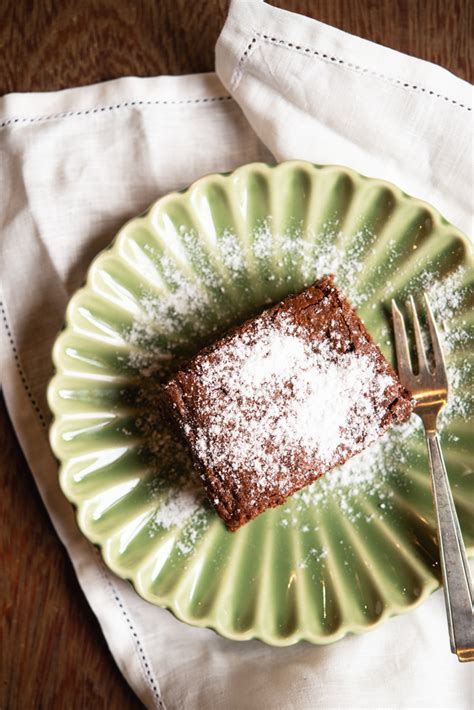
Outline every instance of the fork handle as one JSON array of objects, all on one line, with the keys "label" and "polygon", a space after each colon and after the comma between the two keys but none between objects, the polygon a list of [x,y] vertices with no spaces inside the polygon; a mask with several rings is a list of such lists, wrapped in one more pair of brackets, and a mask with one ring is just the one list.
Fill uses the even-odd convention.
[{"label": "fork handle", "polygon": [[429,430],[426,434],[437,523],[440,558],[451,646],[451,651],[457,654],[459,661],[474,661],[474,640],[473,587],[465,549],[440,445],[438,433]]}]

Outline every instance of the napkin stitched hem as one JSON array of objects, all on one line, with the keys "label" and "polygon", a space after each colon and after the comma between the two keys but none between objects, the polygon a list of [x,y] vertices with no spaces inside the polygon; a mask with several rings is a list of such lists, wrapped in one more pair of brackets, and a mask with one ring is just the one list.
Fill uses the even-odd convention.
[{"label": "napkin stitched hem", "polygon": [[435,98],[439,98],[468,111],[472,111],[472,108],[456,100],[427,88],[416,85],[376,71],[360,65],[321,51],[279,38],[256,32],[257,37],[264,40],[267,43],[290,49],[290,50],[316,57],[321,61],[338,65],[342,68],[360,74],[366,75],[372,78],[386,81],[397,86],[401,89],[426,93],[426,95]]},{"label": "napkin stitched hem", "polygon": [[150,686],[161,710],[167,710],[158,690],[156,678],[152,675],[151,668],[146,656],[145,651],[129,614],[124,604],[119,595],[118,591],[106,573],[106,567],[101,557],[97,562],[100,573],[120,610],[130,632],[133,638],[133,642],[141,662],[142,674],[146,683]]},{"label": "napkin stitched hem", "polygon": [[4,119],[0,125],[0,129],[13,125],[25,123],[38,123],[77,116],[92,115],[97,113],[115,110],[123,108],[135,108],[140,106],[153,105],[175,105],[207,103],[230,100],[234,98],[228,94],[223,96],[185,99],[181,100],[132,100],[123,102],[113,105],[101,106],[85,109],[81,109],[76,111],[64,112],[49,115],[33,117],[17,117]]},{"label": "napkin stitched hem", "polygon": [[23,387],[28,398],[33,408],[39,419],[41,425],[43,429],[47,430],[47,423],[39,405],[35,398],[27,381],[25,373],[21,364],[19,353],[14,340],[12,331],[9,325],[5,303],[0,298],[0,310],[2,315],[2,319],[8,340],[12,351],[15,364],[17,370]]},{"label": "napkin stitched hem", "polygon": [[245,64],[258,45],[260,41],[303,54],[314,57],[324,62],[337,65],[342,69],[392,84],[405,91],[422,93],[433,98],[440,99],[450,103],[456,107],[471,112],[472,108],[463,103],[441,93],[435,91],[371,69],[326,52],[292,41],[253,30],[253,36],[240,56],[231,78],[229,90],[234,91],[238,86],[243,76]]}]

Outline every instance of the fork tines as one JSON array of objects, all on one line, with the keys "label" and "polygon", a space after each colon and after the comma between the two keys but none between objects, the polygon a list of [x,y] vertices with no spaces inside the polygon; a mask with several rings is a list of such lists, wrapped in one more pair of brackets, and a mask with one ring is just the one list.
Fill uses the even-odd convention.
[{"label": "fork tines", "polygon": [[413,296],[410,296],[407,303],[411,316],[415,340],[418,368],[417,375],[413,370],[404,318],[395,301],[392,298],[392,311],[397,361],[400,376],[408,388],[412,385],[423,383],[427,386],[433,383],[434,378],[437,386],[447,391],[448,385],[446,371],[446,366],[439,335],[427,295],[424,293],[426,319],[429,335],[429,345],[433,356],[434,368],[430,368],[427,353],[427,349],[424,342],[418,314]]}]

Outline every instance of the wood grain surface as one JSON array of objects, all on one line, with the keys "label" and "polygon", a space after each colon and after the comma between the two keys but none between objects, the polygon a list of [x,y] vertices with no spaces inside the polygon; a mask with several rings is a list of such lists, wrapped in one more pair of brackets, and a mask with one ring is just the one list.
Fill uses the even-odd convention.
[{"label": "wood grain surface", "polygon": [[[139,708],[139,703],[116,668],[97,623],[80,590],[69,561],[52,528],[10,424],[4,404],[0,403],[0,709],[129,708]],[[97,82],[125,75],[178,74],[212,70],[215,42],[226,15],[229,0],[35,0],[0,0],[0,93],[51,90]],[[473,81],[473,3],[469,0],[271,0],[274,5],[313,17],[352,33],[442,65],[468,81]]]}]

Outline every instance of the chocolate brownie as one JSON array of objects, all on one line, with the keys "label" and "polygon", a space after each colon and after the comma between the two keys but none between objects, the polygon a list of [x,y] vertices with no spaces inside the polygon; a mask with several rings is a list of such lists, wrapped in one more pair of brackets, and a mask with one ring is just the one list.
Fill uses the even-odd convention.
[{"label": "chocolate brownie", "polygon": [[267,509],[283,503],[287,497],[367,447],[394,423],[404,421],[412,411],[410,396],[381,352],[371,339],[360,319],[329,276],[272,307],[227,334],[195,357],[165,385],[164,392],[168,408],[188,443],[211,502],[230,530],[235,530]]}]

